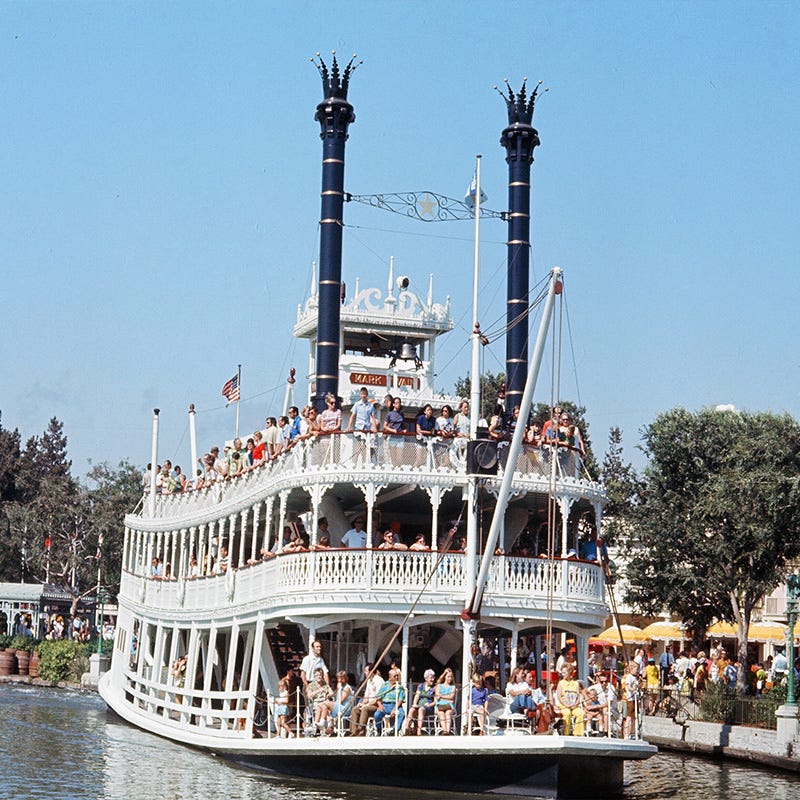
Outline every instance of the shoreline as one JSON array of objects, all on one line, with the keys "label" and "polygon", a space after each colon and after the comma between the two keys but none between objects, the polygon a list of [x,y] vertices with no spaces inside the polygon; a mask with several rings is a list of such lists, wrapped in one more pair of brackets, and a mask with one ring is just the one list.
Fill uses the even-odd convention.
[{"label": "shoreline", "polygon": [[97,694],[97,687],[88,682],[83,682],[79,683],[75,682],[60,681],[56,683],[49,682],[40,678],[32,678],[28,675],[0,675],[0,685],[8,684],[33,686],[37,688],[64,689]]},{"label": "shoreline", "polygon": [[717,760],[736,760],[775,768],[800,774],[800,737],[787,745],[777,743],[777,731],[767,729],[690,720],[681,725],[669,718],[645,717],[643,723],[643,735],[645,740],[661,749],[713,758]]}]

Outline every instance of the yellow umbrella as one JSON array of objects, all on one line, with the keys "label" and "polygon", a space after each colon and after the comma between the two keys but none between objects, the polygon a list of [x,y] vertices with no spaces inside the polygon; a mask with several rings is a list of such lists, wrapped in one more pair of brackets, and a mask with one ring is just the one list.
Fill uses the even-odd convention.
[{"label": "yellow umbrella", "polygon": [[[633,625],[624,624],[620,626],[622,631],[623,640],[625,644],[642,644],[647,641],[647,637],[643,636],[643,630]],[[611,626],[597,636],[597,638],[608,640],[618,644],[620,643],[620,634],[617,626]]]},{"label": "yellow umbrella", "polygon": [[760,623],[752,623],[749,628],[748,635],[748,641],[757,642],[785,642],[788,627],[780,623],[774,623],[762,622]]},{"label": "yellow umbrella", "polygon": [[674,641],[685,640],[691,638],[688,629],[681,626],[680,622],[660,621],[646,626],[642,631],[643,636],[647,639],[653,641]]},{"label": "yellow umbrella", "polygon": [[706,630],[707,637],[730,638],[736,638],[737,634],[737,626],[731,623],[721,621],[715,623]]}]

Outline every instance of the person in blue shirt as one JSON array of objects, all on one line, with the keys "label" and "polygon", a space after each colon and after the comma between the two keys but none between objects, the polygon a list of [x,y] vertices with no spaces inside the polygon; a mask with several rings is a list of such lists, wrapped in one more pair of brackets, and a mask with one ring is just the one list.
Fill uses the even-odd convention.
[{"label": "person in blue shirt", "polygon": [[378,428],[377,423],[377,418],[373,404],[368,401],[368,391],[366,387],[360,388],[360,399],[353,404],[347,430],[348,433],[354,430],[364,432],[376,432]]},{"label": "person in blue shirt", "polygon": [[405,700],[405,689],[399,682],[399,670],[391,669],[388,675],[388,680],[380,689],[377,696],[378,709],[374,716],[375,726],[379,736],[382,732],[384,718],[391,724],[396,733],[402,729],[405,716],[404,704]]}]

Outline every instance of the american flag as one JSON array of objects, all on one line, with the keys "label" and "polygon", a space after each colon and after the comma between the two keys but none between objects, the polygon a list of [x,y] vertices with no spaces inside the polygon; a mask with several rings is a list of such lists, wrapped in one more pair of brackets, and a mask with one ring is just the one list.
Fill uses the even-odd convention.
[{"label": "american flag", "polygon": [[222,389],[222,395],[227,399],[228,403],[237,402],[240,400],[239,378],[238,374],[237,374],[225,383]]}]

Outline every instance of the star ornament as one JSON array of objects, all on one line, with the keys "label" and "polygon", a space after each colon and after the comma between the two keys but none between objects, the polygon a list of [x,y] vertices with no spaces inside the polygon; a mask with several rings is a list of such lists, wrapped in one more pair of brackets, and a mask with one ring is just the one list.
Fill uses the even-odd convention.
[{"label": "star ornament", "polygon": [[417,201],[417,205],[419,209],[419,213],[422,218],[427,217],[434,218],[434,210],[436,206],[436,200],[431,199],[430,195],[426,193],[424,197]]}]

